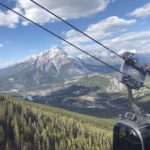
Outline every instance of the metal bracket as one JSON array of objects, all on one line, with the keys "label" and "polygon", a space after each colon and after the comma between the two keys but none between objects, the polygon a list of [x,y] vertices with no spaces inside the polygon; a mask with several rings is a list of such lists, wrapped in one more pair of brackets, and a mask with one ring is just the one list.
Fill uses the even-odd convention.
[{"label": "metal bracket", "polygon": [[[123,53],[122,57],[124,60],[122,64],[120,71],[124,73],[124,74],[122,75],[121,82],[126,85],[132,89],[139,90],[142,86],[143,88],[144,82],[144,81],[146,77],[147,74],[150,75],[150,65],[146,64],[144,66],[140,66],[139,63],[138,59],[136,58],[134,54],[129,52],[124,52],[126,53]],[[130,74],[130,70],[128,69],[132,69],[131,68],[137,71],[138,72],[136,76],[136,78],[133,78]],[[127,75],[124,75],[125,74]]]},{"label": "metal bracket", "polygon": [[[143,87],[145,78],[146,78],[147,74],[150,76],[150,65],[146,64],[144,66],[140,66],[139,64],[139,60],[137,59],[133,53],[129,52],[124,52],[126,53],[123,53],[122,57],[124,61],[123,62],[120,70],[124,73],[121,78],[121,82],[127,86],[129,102],[130,106],[132,110],[135,114],[138,117],[136,118],[141,118],[146,117],[147,114],[140,108],[135,104],[132,92],[133,89],[138,90],[142,87]],[[136,79],[134,76],[136,75],[131,75],[131,70],[129,69],[133,69],[137,71]]]}]

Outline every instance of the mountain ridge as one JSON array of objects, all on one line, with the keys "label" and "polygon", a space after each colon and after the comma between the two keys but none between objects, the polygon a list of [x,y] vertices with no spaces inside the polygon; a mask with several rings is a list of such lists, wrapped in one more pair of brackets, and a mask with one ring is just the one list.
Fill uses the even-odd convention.
[{"label": "mountain ridge", "polygon": [[67,55],[62,49],[58,48],[53,48],[42,53],[28,57],[22,61],[3,69],[0,69],[0,81],[5,84],[9,85],[11,88],[14,87],[22,86],[23,88],[28,87],[30,87],[52,82],[58,80],[62,80],[63,78],[70,77],[87,73],[90,73],[90,71],[86,65],[78,58],[72,57]]}]

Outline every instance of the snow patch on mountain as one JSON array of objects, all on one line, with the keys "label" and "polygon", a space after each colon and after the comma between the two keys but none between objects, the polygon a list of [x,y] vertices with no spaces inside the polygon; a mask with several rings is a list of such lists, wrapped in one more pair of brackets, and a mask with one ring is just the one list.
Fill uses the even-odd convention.
[{"label": "snow patch on mountain", "polygon": [[[85,74],[90,72],[87,66],[83,63],[81,59],[75,57],[69,56],[60,48],[55,47],[55,48],[50,49],[42,52],[38,54],[35,54],[29,57],[28,57],[22,61],[15,64],[4,69],[0,70],[0,79],[3,83],[3,85],[9,85],[6,87],[10,87],[14,88],[14,85],[18,87],[19,84],[19,86],[28,87],[39,86],[46,83],[49,83],[61,80],[68,77],[71,77]],[[13,77],[13,82],[9,79],[12,79]],[[1,77],[5,77],[5,80],[2,78]]]}]

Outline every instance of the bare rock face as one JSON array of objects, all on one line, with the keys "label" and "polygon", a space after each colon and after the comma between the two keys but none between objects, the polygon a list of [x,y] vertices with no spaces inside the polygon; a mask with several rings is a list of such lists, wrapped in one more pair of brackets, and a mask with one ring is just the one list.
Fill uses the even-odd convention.
[{"label": "bare rock face", "polygon": [[0,79],[1,85],[0,90],[4,88],[5,89],[19,88],[17,87],[19,86],[27,87],[41,86],[39,85],[50,83],[57,80],[58,81],[67,77],[70,77],[85,74],[90,72],[88,68],[79,58],[73,57],[68,56],[62,49],[58,48],[52,48],[52,49],[42,52],[43,53],[33,55],[20,62],[6,68],[0,70]]},{"label": "bare rock face", "polygon": [[107,92],[111,93],[112,92],[120,92],[126,89],[125,88],[125,87],[117,78],[113,77],[114,78],[110,79],[110,83],[108,87],[107,88]]}]

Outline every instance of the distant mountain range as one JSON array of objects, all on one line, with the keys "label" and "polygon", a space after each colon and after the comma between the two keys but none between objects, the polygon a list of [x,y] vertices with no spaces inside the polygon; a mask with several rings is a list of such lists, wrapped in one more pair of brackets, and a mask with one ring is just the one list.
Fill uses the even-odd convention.
[{"label": "distant mountain range", "polygon": [[23,61],[8,67],[0,70],[0,84],[1,82],[0,90],[8,90],[14,88],[25,88],[37,86],[47,83],[58,81],[65,78],[80,75],[87,73],[90,73],[90,71],[86,65],[78,58],[72,57],[67,55],[62,49],[58,48],[54,48],[47,51],[27,58]]},{"label": "distant mountain range", "polygon": [[[39,54],[31,55],[33,56],[28,57],[24,60],[15,64],[2,69],[0,69],[0,91],[5,91],[13,89],[27,89],[33,87],[39,86],[56,82],[60,82],[64,79],[82,75],[89,74],[94,72],[98,72],[109,73],[113,70],[109,68],[103,65],[102,65],[93,59],[88,57],[77,57],[69,56],[60,48],[53,48],[51,49],[46,51]],[[119,63],[118,59],[115,58],[113,61],[116,59],[118,63],[114,63],[109,59],[104,58],[106,63],[106,60],[109,60],[108,64],[109,63],[119,69],[120,64]],[[141,55],[141,60],[147,61],[150,58],[146,55]],[[101,56],[97,56],[98,58],[103,59],[103,57]]]},{"label": "distant mountain range", "polygon": [[[97,62],[93,59],[88,57],[76,57],[70,56],[66,53],[60,48],[53,48],[39,54],[32,55],[24,60],[15,64],[0,70],[0,92],[5,93],[12,96],[22,98],[26,100],[44,104],[48,105],[52,105],[65,108],[66,109],[73,110],[77,108],[77,112],[82,112],[83,108],[90,109],[90,113],[92,109],[95,113],[95,109],[100,109],[106,110],[111,108],[111,109],[119,111],[127,107],[126,102],[127,104],[126,93],[126,89],[117,79],[118,73],[114,72],[109,68]],[[119,69],[120,64],[117,58],[113,59],[118,61],[118,63],[114,63],[109,59],[104,58],[106,62],[110,64]],[[140,55],[142,63],[144,63],[149,60],[148,56]],[[99,58],[103,60],[103,56],[95,56]],[[145,92],[141,94],[146,94],[148,90],[144,90]],[[138,98],[140,94],[135,94]]]}]

